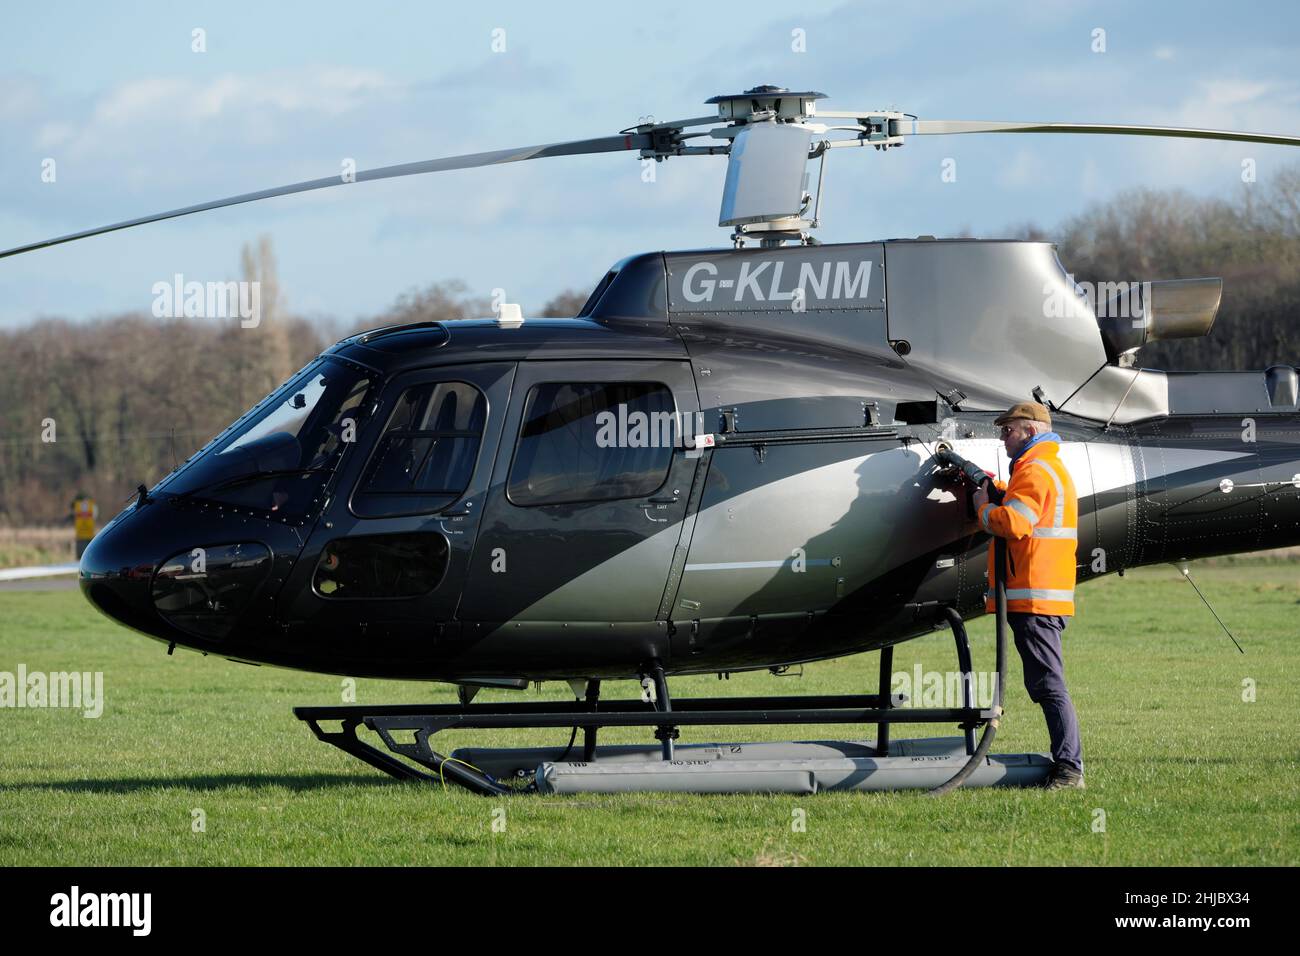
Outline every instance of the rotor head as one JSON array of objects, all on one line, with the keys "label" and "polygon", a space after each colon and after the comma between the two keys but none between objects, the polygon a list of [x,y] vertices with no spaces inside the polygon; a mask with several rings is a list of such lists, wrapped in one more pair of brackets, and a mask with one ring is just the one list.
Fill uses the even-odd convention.
[{"label": "rotor head", "polygon": [[731,122],[750,120],[755,117],[770,118],[783,121],[801,121],[815,114],[815,100],[826,98],[826,94],[811,91],[792,92],[786,88],[768,84],[758,86],[739,94],[727,94],[715,96],[705,100],[706,104],[718,106],[718,118]]}]

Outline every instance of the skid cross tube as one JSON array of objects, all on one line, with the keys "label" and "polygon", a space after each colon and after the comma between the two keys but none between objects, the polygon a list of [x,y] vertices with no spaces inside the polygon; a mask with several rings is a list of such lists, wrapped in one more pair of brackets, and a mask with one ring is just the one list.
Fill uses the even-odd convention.
[{"label": "skid cross tube", "polygon": [[[671,713],[673,709],[664,670],[660,662],[656,660],[652,666],[650,676],[654,683],[655,691],[654,703],[657,710],[663,713]],[[654,736],[661,741],[664,761],[672,761],[674,757],[674,742],[679,736],[678,727],[670,724],[662,724],[657,726]]]},{"label": "skid cross tube", "polygon": [[[584,729],[583,757],[584,762],[592,762],[595,758],[597,739],[597,728],[593,726]],[[586,686],[586,700],[590,708],[594,711],[598,705],[600,694],[601,681],[595,679],[589,679]]]},{"label": "skid cross tube", "polygon": [[[889,700],[888,695],[892,680],[892,667],[894,648],[891,644],[881,649],[878,686],[879,690],[878,696],[885,701]],[[882,758],[889,755],[890,727],[888,721],[881,721],[877,726],[876,754]],[[883,706],[890,706],[886,701]]]},{"label": "skid cross tube", "polygon": [[[974,707],[974,679],[972,671],[972,662],[969,641],[963,620],[957,610],[950,606],[945,606],[943,610],[955,639],[961,676],[962,696],[962,706],[968,709]],[[968,755],[974,755],[976,748],[974,724],[964,725],[966,751]]]}]

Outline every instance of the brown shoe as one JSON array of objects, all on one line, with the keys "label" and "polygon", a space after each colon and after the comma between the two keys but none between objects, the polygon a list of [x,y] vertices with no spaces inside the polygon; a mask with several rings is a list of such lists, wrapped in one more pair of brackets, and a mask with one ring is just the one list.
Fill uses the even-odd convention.
[{"label": "brown shoe", "polygon": [[1086,789],[1083,775],[1079,772],[1068,768],[1057,766],[1045,782],[1043,787],[1049,791],[1069,789]]}]

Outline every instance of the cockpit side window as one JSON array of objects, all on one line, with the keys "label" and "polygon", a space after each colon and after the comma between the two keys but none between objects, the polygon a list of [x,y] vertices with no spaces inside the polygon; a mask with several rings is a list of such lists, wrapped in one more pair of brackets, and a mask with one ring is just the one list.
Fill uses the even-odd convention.
[{"label": "cockpit side window", "polygon": [[352,500],[352,511],[360,517],[383,517],[437,512],[456,501],[464,492],[474,472],[486,419],[487,403],[484,394],[468,382],[426,382],[408,388],[398,399]]}]

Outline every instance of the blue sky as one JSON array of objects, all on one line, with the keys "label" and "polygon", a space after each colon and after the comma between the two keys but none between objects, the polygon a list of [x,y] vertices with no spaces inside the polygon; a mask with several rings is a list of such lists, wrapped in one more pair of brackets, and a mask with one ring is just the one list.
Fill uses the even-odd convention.
[{"label": "blue sky", "polygon": [[[704,98],[764,83],[826,91],[828,108],[898,108],[925,118],[1144,123],[1300,133],[1300,5],[1289,3],[1094,3],[1024,2],[646,4],[246,3],[221,3],[24,4],[7,11],[0,49],[0,248],[235,193],[338,173],[345,156],[364,168],[459,153],[610,134],[649,114],[661,119],[705,115]],[[275,241],[285,304],[299,314],[350,317],[376,313],[404,291],[441,279],[463,278],[476,293],[498,287],[529,311],[563,288],[592,286],[612,261],[637,251],[722,245],[727,235],[716,224],[725,160],[681,157],[659,166],[655,183],[644,183],[635,157],[612,154],[364,184],[213,212],[0,260],[0,328],[48,315],[81,318],[149,308],[157,280],[236,278],[240,244],[265,232]],[[831,242],[971,231],[991,237],[1029,219],[1048,227],[1126,188],[1145,186],[1227,197],[1241,191],[1241,159],[1256,159],[1259,182],[1300,155],[1284,147],[1100,137],[918,137],[899,150],[842,150],[830,155],[821,240]],[[190,49],[195,27],[206,30],[206,53]],[[56,182],[40,181],[45,158],[56,160]],[[942,182],[942,163],[956,159],[957,182]],[[791,49],[795,29],[805,31],[806,53]],[[1096,28],[1105,30],[1106,52],[1092,52]],[[505,52],[490,49],[496,29],[505,30]]]}]

